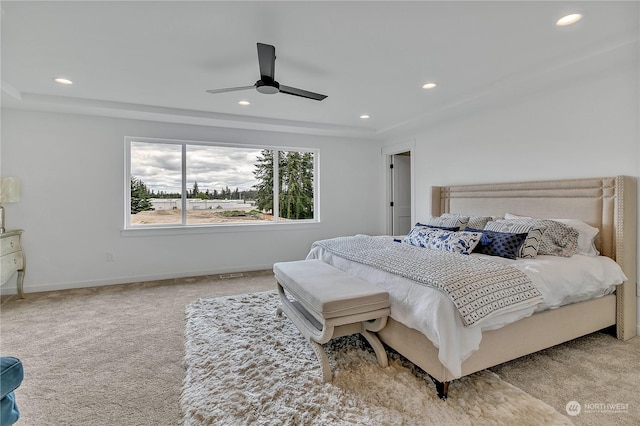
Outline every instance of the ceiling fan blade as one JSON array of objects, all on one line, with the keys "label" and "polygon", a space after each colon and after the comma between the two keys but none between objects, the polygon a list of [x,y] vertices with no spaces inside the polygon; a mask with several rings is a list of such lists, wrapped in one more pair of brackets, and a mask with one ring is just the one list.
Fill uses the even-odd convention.
[{"label": "ceiling fan blade", "polygon": [[289,86],[279,85],[279,92],[282,93],[302,97],[320,101],[328,97],[327,96],[320,94],[300,89],[294,88]]},{"label": "ceiling fan blade", "polygon": [[274,46],[261,43],[257,43],[258,57],[261,80],[267,82],[271,82],[275,80],[275,48]]},{"label": "ceiling fan blade", "polygon": [[255,88],[255,84],[250,86],[245,86],[228,88],[218,89],[214,89],[206,90],[207,93],[215,94],[218,93],[224,93],[228,92],[245,90],[253,88]]}]

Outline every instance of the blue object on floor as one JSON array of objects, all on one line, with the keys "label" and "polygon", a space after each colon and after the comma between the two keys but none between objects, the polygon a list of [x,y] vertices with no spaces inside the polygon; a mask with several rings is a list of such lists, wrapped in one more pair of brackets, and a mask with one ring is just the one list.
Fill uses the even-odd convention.
[{"label": "blue object on floor", "polygon": [[0,404],[0,426],[8,426],[14,424],[18,419],[20,415],[15,399],[15,395],[14,390],[18,388],[22,382],[24,376],[23,367],[21,361],[14,357],[0,357],[0,391],[1,395]]}]

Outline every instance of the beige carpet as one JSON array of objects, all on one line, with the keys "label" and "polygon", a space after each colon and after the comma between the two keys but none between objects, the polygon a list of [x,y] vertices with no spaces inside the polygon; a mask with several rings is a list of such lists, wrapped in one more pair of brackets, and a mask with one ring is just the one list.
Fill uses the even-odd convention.
[{"label": "beige carpet", "polygon": [[387,368],[378,367],[374,353],[365,341],[352,336],[334,340],[326,345],[334,377],[332,383],[322,383],[319,364],[310,346],[287,318],[274,315],[279,300],[276,291],[196,301],[187,308],[186,359],[187,371],[182,400],[186,418],[185,425],[263,425],[473,425],[482,424],[527,425],[553,425],[570,424],[569,420],[548,405],[500,379],[493,373],[481,372],[454,382],[450,389],[450,399],[442,401],[436,397],[435,389],[424,374],[414,374],[409,363],[399,356],[393,356]]},{"label": "beige carpet", "polygon": [[2,304],[0,317],[1,353],[18,357],[24,362],[25,380],[16,393],[22,415],[18,426],[71,425],[75,426],[182,425],[180,395],[185,372],[183,364],[184,346],[185,306],[199,298],[275,289],[273,274],[268,272],[249,274],[243,278],[222,280],[215,276],[43,293],[28,294],[25,300],[12,299]]},{"label": "beige carpet", "polygon": [[636,337],[629,341],[623,342],[608,334],[595,333],[513,361],[490,369],[510,383],[543,400],[560,412],[566,413],[566,405],[573,400],[581,405],[581,412],[576,416],[571,417],[574,424],[595,426],[608,425],[640,425],[640,338]]},{"label": "beige carpet", "polygon": [[[269,270],[262,273],[245,274],[242,278],[224,279],[214,276],[35,294],[27,294],[27,299],[4,298],[0,310],[1,354],[21,357],[27,376],[16,394],[23,415],[18,425],[183,425],[180,400],[185,371],[184,358],[185,307],[196,300],[275,289],[275,283]],[[576,424],[640,424],[640,399],[638,378],[640,361],[640,338],[623,343],[600,333],[493,369],[508,382],[562,412],[568,400],[596,403],[627,403],[629,408],[625,413],[583,413],[570,419]],[[421,392],[433,392],[432,384],[427,384]],[[562,359],[575,356],[578,361],[565,363]],[[573,347],[584,347],[574,353]],[[447,404],[453,403],[453,384],[452,396]]]}]

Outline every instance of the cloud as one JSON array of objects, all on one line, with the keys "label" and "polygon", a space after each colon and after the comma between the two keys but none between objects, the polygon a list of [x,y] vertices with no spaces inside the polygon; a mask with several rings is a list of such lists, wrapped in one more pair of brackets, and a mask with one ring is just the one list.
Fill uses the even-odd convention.
[{"label": "cloud", "polygon": [[[257,182],[253,174],[257,158],[261,155],[261,149],[200,145],[188,145],[186,158],[187,184],[188,189],[193,188],[194,181],[198,183],[199,190],[203,192],[223,189],[227,187],[234,191],[237,187],[240,191],[250,190]],[[131,142],[131,175],[140,178],[150,190],[169,192],[181,192],[181,171],[182,167],[181,152],[181,145],[159,143]]]}]

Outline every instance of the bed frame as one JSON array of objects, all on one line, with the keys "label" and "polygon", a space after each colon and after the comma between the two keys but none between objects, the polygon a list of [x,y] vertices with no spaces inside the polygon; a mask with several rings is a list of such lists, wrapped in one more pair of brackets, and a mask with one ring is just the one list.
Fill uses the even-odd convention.
[{"label": "bed frame", "polygon": [[[577,218],[601,230],[595,243],[601,254],[615,260],[622,268],[628,280],[617,287],[615,294],[538,313],[496,330],[484,332],[480,346],[462,365],[462,376],[467,375],[615,325],[618,339],[627,340],[636,335],[636,248],[637,194],[635,178],[625,176],[614,177],[456,186],[432,187],[432,216],[438,216],[443,213],[458,213],[488,216],[502,216],[506,213],[548,218]],[[389,318],[387,326],[377,333],[382,341],[421,368],[431,376],[442,399],[447,397],[449,382],[455,378],[439,361],[437,348],[421,333]]]}]

